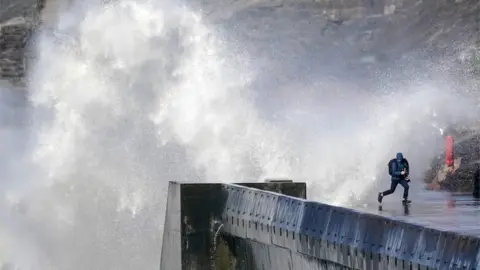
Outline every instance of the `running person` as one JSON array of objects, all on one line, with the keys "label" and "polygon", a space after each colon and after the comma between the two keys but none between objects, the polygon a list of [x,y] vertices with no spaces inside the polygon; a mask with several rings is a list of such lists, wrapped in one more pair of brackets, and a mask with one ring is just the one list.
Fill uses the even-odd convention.
[{"label": "running person", "polygon": [[391,184],[390,189],[379,193],[377,199],[380,204],[382,201],[384,196],[387,196],[395,192],[394,191],[399,183],[404,188],[403,197],[403,203],[409,203],[412,201],[408,200],[409,183],[408,185],[409,165],[407,159],[404,158],[402,153],[397,153],[396,158],[391,160],[388,165],[389,169],[389,173],[391,176]]}]

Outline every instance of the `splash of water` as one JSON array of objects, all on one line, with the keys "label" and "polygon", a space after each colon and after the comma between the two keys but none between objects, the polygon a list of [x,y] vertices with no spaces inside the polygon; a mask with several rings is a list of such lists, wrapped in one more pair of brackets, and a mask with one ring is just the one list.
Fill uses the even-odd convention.
[{"label": "splash of water", "polygon": [[[37,38],[38,60],[30,73],[29,94],[33,111],[28,131],[18,131],[17,139],[27,142],[18,166],[9,168],[13,180],[6,183],[0,213],[9,217],[0,224],[0,248],[9,252],[4,255],[24,269],[152,269],[158,268],[167,182],[176,180],[229,182],[258,181],[268,177],[284,176],[307,181],[311,189],[309,197],[347,206],[353,198],[362,197],[377,183],[385,162],[399,148],[415,162],[421,163],[428,151],[419,150],[418,144],[425,143],[425,149],[434,148],[430,139],[432,130],[424,125],[432,119],[432,109],[452,99],[452,95],[431,86],[420,85],[392,95],[346,94],[342,83],[314,87],[324,92],[323,99],[310,110],[304,108],[305,102],[297,102],[302,114],[297,118],[292,112],[299,108],[285,108],[286,118],[276,122],[264,119],[253,101],[251,83],[260,75],[251,71],[250,57],[230,52],[222,37],[196,13],[175,2],[152,3],[125,0],[104,4],[82,2],[61,15],[52,28],[44,31]],[[464,108],[455,114],[462,117],[472,112],[469,102],[456,98],[454,103],[448,102],[451,109]],[[400,106],[398,100],[409,100]]]},{"label": "splash of water", "polygon": [[[229,182],[262,179],[271,173],[288,175],[289,165],[283,158],[281,140],[268,124],[259,120],[249,101],[248,92],[249,74],[240,68],[241,60],[225,52],[220,41],[202,21],[200,17],[181,5],[169,3],[155,4],[147,2],[120,1],[106,5],[76,5],[75,10],[61,15],[54,28],[40,34],[37,40],[39,58],[32,71],[29,90],[34,111],[32,128],[35,132],[35,142],[31,154],[31,175],[24,176],[28,189],[17,186],[11,189],[9,206],[20,205],[25,209],[3,227],[10,234],[19,224],[28,227],[27,233],[22,228],[15,235],[26,235],[22,247],[11,246],[11,254],[21,254],[20,267],[27,270],[36,265],[42,269],[154,269],[158,265],[163,222],[167,182],[176,180],[219,181]],[[24,246],[28,246],[32,252],[24,253]]]}]

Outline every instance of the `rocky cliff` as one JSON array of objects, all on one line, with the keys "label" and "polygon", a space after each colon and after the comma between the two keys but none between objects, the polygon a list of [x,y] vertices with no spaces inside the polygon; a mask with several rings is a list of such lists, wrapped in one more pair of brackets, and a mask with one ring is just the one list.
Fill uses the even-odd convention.
[{"label": "rocky cliff", "polygon": [[33,0],[11,1],[6,0],[1,2],[0,19],[2,23],[0,25],[0,78],[10,80],[14,82],[19,82],[25,75],[26,64],[27,47],[28,41],[38,24],[38,16],[39,12],[43,7],[43,0]]},{"label": "rocky cliff", "polygon": [[[308,48],[299,48],[304,51],[325,51],[330,50],[334,53],[324,55],[348,59],[339,69],[349,68],[361,71],[384,68],[381,63],[389,63],[418,56],[419,50],[430,55],[454,56],[454,61],[462,62],[469,73],[473,71],[475,61],[480,41],[480,2],[472,0],[325,0],[305,1],[301,0],[265,1],[200,1],[192,0],[192,4],[198,6],[212,22],[224,25],[236,24],[235,28],[238,38],[254,41],[258,51],[277,46],[272,54],[293,55],[299,54],[293,50],[305,45],[302,37],[309,36]],[[21,78],[25,75],[25,62],[23,58],[28,38],[43,19],[39,12],[52,13],[52,7],[62,0],[28,0],[16,1],[4,0],[0,15],[0,20],[7,22],[2,24],[0,34],[0,77],[12,79]],[[291,42],[300,44],[287,45],[290,51],[286,51],[284,44],[275,44],[279,37],[272,34],[269,40],[268,27],[283,35],[291,35]],[[284,34],[281,29],[291,29],[290,34]],[[258,44],[265,40],[264,48]],[[293,22],[292,15],[298,18]],[[240,18],[242,24],[237,23]]]}]

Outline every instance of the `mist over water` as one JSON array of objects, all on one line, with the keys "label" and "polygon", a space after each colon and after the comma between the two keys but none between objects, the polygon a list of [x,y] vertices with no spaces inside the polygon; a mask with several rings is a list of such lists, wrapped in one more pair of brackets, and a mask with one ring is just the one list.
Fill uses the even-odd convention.
[{"label": "mist over water", "polygon": [[[168,181],[203,181],[226,182],[261,181],[268,177],[287,177],[309,183],[309,198],[348,206],[375,191],[374,187],[385,184],[386,162],[398,151],[403,151],[414,167],[414,176],[419,177],[427,158],[440,147],[435,140],[441,138],[437,126],[475,116],[475,103],[450,90],[447,78],[440,81],[419,79],[365,90],[353,80],[335,79],[319,72],[305,79],[300,70],[284,68],[294,64],[287,57],[283,66],[255,50],[255,42],[232,38],[225,29],[210,23],[197,12],[176,1],[117,1],[107,4],[92,2],[78,3],[61,14],[51,28],[44,29],[35,38],[38,57],[29,75],[28,99],[22,107],[3,95],[0,99],[2,166],[0,213],[0,260],[13,261],[22,269],[158,269]],[[290,79],[279,82],[286,72],[290,74]],[[265,63],[278,64],[265,71]],[[21,118],[23,125],[11,125]],[[10,115],[3,111],[19,112]]]}]

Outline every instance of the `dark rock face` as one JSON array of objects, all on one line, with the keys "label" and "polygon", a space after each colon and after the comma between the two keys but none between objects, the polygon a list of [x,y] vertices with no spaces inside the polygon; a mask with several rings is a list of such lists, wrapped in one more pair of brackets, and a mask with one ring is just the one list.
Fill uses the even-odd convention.
[{"label": "dark rock face", "polygon": [[[364,78],[367,73],[371,76],[393,66],[397,66],[412,59],[435,57],[447,58],[453,55],[454,61],[467,62],[463,70],[470,69],[473,56],[475,52],[474,44],[477,39],[480,4],[475,0],[440,1],[428,0],[421,1],[407,0],[353,0],[341,1],[327,0],[305,1],[262,1],[254,3],[247,1],[227,3],[212,0],[199,2],[195,0],[191,0],[193,6],[197,4],[211,21],[227,26],[229,30],[235,30],[238,39],[254,42],[259,55],[290,63],[288,69],[301,69],[308,76],[309,70],[315,75],[323,62],[331,63],[322,69],[338,77],[348,70],[350,76],[355,75],[359,78]],[[24,53],[25,39],[37,27],[41,11],[48,8],[50,0],[21,0],[11,4],[0,12],[0,20],[4,21],[21,16],[25,21],[16,23],[15,26],[2,26],[9,28],[1,38],[1,42],[11,49],[0,48],[0,76],[4,78],[15,78],[24,76],[24,68],[19,59]],[[281,37],[291,36],[287,45]],[[305,62],[309,62],[311,66],[306,66]]]},{"label": "dark rock face", "polygon": [[[255,86],[259,95],[259,101],[268,99],[273,103],[271,107],[284,107],[283,101],[298,93],[285,93],[283,89],[293,81],[300,81],[306,85],[320,80],[334,83],[339,81],[351,84],[361,90],[378,89],[387,84],[393,89],[409,80],[430,80],[439,73],[451,75],[456,79],[465,81],[464,76],[471,80],[476,37],[480,7],[477,0],[469,0],[457,3],[453,1],[415,1],[411,0],[359,1],[267,1],[250,5],[226,6],[227,13],[215,8],[213,2],[207,2],[203,7],[210,20],[224,28],[232,42],[239,40],[244,48],[257,58],[255,63],[261,72]],[[273,101],[273,96],[278,97],[279,101]],[[260,104],[265,108],[271,104]],[[322,94],[308,94],[311,96]]]},{"label": "dark rock face", "polygon": [[454,168],[448,168],[444,165],[445,155],[440,155],[434,158],[430,168],[426,171],[424,180],[427,184],[427,187],[431,189],[439,189],[457,192],[467,192],[471,193],[475,191],[475,181],[474,177],[476,172],[480,169],[480,134],[477,130],[471,129],[464,128],[460,129],[451,130],[450,133],[454,138],[454,151],[455,163]]},{"label": "dark rock face", "polygon": [[27,44],[31,35],[36,27],[39,12],[44,4],[44,0],[24,0],[20,1],[4,1],[0,13],[0,20],[3,24],[0,24],[0,79],[6,79],[14,82],[18,82],[25,76],[26,62],[26,53]]},{"label": "dark rock face", "polygon": [[2,78],[17,79],[25,76],[25,69],[24,58],[26,45],[32,29],[24,24],[14,24],[1,27],[0,30],[0,75]]}]

